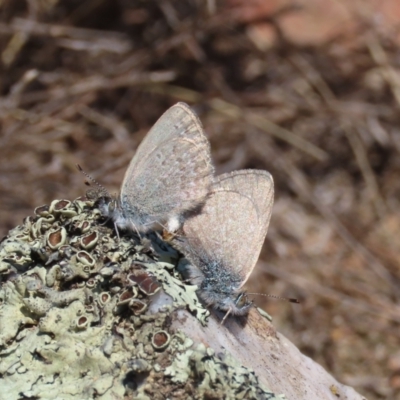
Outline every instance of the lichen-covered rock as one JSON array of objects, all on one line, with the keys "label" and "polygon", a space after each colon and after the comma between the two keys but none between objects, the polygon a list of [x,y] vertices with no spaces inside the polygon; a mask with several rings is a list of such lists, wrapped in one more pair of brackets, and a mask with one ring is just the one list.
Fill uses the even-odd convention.
[{"label": "lichen-covered rock", "polygon": [[[255,373],[240,365],[226,353],[215,354],[213,350],[201,344],[196,344],[184,334],[170,329],[171,310],[182,308],[188,309],[205,325],[209,313],[200,304],[195,293],[196,287],[183,283],[175,269],[179,257],[177,252],[165,243],[154,233],[141,239],[128,232],[118,240],[111,226],[106,226],[92,200],[80,198],[74,201],[56,200],[49,206],[36,207],[35,216],[26,218],[23,224],[10,231],[0,244],[0,384],[2,400],[13,400],[24,398],[47,399],[174,399],[270,399],[283,398],[262,387]],[[162,307],[151,307],[156,299]]]}]

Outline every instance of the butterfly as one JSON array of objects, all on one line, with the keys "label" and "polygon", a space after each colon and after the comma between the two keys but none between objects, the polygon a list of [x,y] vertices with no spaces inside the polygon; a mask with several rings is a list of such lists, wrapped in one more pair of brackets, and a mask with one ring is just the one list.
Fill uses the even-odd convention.
[{"label": "butterfly", "polygon": [[200,120],[187,104],[179,102],[167,110],[153,126],[139,146],[125,174],[118,198],[112,198],[108,195],[103,197],[99,204],[99,209],[103,215],[113,220],[116,228],[126,228],[142,232],[146,232],[160,225],[165,227],[168,231],[173,232],[177,230],[183,221],[185,213],[199,208],[204,202],[209,192],[213,181],[214,171],[211,159],[209,142],[204,133]]},{"label": "butterfly", "polygon": [[182,227],[182,236],[173,240],[173,244],[181,251],[191,264],[189,274],[194,283],[198,286],[198,295],[207,306],[212,306],[226,312],[223,322],[229,314],[242,315],[247,313],[252,304],[243,288],[254,268],[257,261],[267,232],[272,210],[274,195],[273,177],[267,172],[259,170],[240,170],[217,177],[211,188],[210,194],[201,212],[185,220]]}]

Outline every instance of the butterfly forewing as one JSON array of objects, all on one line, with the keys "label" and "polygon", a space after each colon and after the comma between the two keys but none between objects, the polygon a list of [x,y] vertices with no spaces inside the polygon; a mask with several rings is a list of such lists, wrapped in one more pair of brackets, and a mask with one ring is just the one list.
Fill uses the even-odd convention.
[{"label": "butterfly forewing", "polygon": [[185,103],[177,103],[165,112],[155,124],[140,145],[126,172],[121,190],[121,203],[129,208],[136,209],[156,221],[170,213],[179,213],[195,207],[204,200],[209,191],[212,180],[213,171],[208,140],[203,133],[203,129],[199,120]]},{"label": "butterfly forewing", "polygon": [[[273,181],[271,175],[265,171],[243,170],[221,175],[213,185],[211,194],[200,214],[187,220],[183,227],[187,242],[186,251],[187,255],[206,275],[211,273],[209,269],[211,264],[216,265],[219,270],[215,273],[231,276],[238,284],[238,289],[246,282],[256,263],[266,234],[271,214],[273,199]],[[200,263],[195,260],[202,259]]]},{"label": "butterfly forewing", "polygon": [[[248,250],[243,249],[243,252],[247,258],[242,266],[237,265],[238,271],[244,279],[242,285],[246,282],[254,267],[257,261],[268,230],[273,204],[274,194],[273,178],[267,171],[255,170],[241,170],[219,176],[214,185],[218,190],[230,190],[238,192],[243,197],[251,199],[252,207],[257,215],[257,222],[258,230],[253,232],[253,236],[250,236],[247,242]],[[245,211],[237,216],[239,225],[245,225],[251,217],[252,212]]]}]

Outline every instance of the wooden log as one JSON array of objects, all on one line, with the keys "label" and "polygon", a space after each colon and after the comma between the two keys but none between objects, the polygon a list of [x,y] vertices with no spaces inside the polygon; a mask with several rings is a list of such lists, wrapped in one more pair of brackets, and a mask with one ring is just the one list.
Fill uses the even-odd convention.
[{"label": "wooden log", "polygon": [[93,200],[82,198],[73,201],[59,200],[35,209],[35,216],[26,218],[23,224],[10,231],[0,244],[0,398],[6,400],[29,399],[137,399],[306,399],[363,399],[352,389],[340,384],[320,366],[300,353],[293,344],[276,331],[272,324],[253,308],[247,318],[230,317],[221,325],[221,315],[204,309],[196,295],[196,287],[182,281],[176,267],[180,254],[154,234],[140,240],[129,231],[116,238],[112,223],[106,227]]}]

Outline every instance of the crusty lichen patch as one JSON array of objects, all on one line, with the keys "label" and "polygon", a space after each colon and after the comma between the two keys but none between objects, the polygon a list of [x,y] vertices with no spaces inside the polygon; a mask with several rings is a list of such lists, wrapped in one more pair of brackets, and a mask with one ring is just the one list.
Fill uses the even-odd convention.
[{"label": "crusty lichen patch", "polygon": [[[281,398],[262,388],[253,372],[239,365],[227,354],[215,355],[212,349],[195,344],[182,333],[170,333],[168,323],[171,310],[178,307],[187,307],[204,325],[209,314],[197,299],[195,286],[184,284],[175,269],[179,254],[153,234],[141,240],[131,234],[122,234],[119,241],[111,228],[104,224],[93,202],[85,197],[74,201],[56,200],[49,206],[37,207],[35,216],[26,218],[23,224],[10,231],[0,244],[0,375],[1,399],[8,400],[27,398],[44,399],[178,399],[186,398],[201,399],[270,399]],[[152,298],[161,292],[169,294],[170,303],[156,312],[150,308]]]}]

